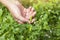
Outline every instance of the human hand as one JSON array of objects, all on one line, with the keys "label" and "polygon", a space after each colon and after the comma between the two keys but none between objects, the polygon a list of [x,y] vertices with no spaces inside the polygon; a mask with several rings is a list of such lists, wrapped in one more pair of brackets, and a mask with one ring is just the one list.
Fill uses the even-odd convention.
[{"label": "human hand", "polygon": [[17,0],[15,1],[13,0],[12,2],[10,1],[4,0],[3,2],[4,4],[9,10],[16,21],[21,24],[26,23],[24,22],[32,23],[34,19],[32,18],[32,22],[30,21],[30,17],[33,17],[34,17],[36,13],[32,7],[30,7],[27,9],[24,8]]},{"label": "human hand", "polygon": [[29,20],[30,20],[30,23],[33,23],[35,20],[34,16],[36,15],[36,12],[33,7],[30,6],[30,7],[26,9],[25,7],[24,11],[23,16]]}]

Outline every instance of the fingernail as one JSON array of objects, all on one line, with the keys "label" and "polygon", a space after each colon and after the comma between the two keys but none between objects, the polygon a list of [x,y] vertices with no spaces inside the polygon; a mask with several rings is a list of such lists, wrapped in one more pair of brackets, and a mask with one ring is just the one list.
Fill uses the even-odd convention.
[{"label": "fingernail", "polygon": [[33,19],[32,22],[33,22],[37,19]]},{"label": "fingernail", "polygon": [[34,8],[31,9],[34,10]]},{"label": "fingernail", "polygon": [[30,23],[30,21],[27,22]]},{"label": "fingernail", "polygon": [[36,10],[34,13],[36,14]]}]

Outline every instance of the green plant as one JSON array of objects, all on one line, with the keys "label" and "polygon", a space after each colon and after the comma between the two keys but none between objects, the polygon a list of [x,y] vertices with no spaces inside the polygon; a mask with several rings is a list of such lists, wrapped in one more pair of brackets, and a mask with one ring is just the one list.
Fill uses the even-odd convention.
[{"label": "green plant", "polygon": [[[25,23],[27,24],[19,24],[16,22],[14,20],[10,13],[7,9],[8,8],[4,7],[5,6],[0,3],[0,40],[60,40],[60,1],[58,0],[50,0],[47,2],[43,2],[39,0],[37,0],[37,3],[33,3],[33,7],[35,8],[36,12],[37,12],[35,17],[36,19],[37,20],[33,23],[31,24]],[[32,0],[32,1],[33,1],[34,0]]]}]

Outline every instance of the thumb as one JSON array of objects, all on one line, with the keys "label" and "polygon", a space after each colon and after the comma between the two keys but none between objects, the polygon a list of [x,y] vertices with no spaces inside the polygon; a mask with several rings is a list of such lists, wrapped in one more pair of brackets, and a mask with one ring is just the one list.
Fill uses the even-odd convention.
[{"label": "thumb", "polygon": [[29,22],[27,23],[31,22],[27,19],[21,16],[20,16],[19,20],[21,20],[23,22]]}]

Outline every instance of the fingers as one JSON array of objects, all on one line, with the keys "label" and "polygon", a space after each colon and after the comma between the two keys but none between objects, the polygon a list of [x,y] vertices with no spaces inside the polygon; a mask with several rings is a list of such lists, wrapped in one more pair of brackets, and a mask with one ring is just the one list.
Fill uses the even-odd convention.
[{"label": "fingers", "polygon": [[[22,14],[26,17],[22,18],[24,17],[19,17],[23,20],[20,21],[27,22],[29,23],[31,21],[29,21],[31,16],[34,17],[36,13],[34,10],[34,8],[30,7],[28,9],[24,9],[24,14]],[[33,21],[32,20],[32,22],[33,22]]]},{"label": "fingers", "polygon": [[24,23],[19,20],[15,18],[14,17],[15,21],[16,21],[20,24],[22,24]]},{"label": "fingers", "polygon": [[28,12],[30,13],[27,13],[33,17],[35,16],[36,12],[35,10],[34,12],[34,8],[30,6],[28,9],[29,11]]},{"label": "fingers", "polygon": [[27,9],[29,9],[30,12],[32,8],[31,6]]},{"label": "fingers", "polygon": [[27,10],[27,14],[30,15],[33,13],[34,10],[35,9],[30,6]]},{"label": "fingers", "polygon": [[35,22],[35,20],[37,19],[33,18],[35,19],[31,19],[33,20],[28,23],[31,23]]},{"label": "fingers", "polygon": [[34,8],[30,6],[28,9],[30,9],[30,11],[34,11]]},{"label": "fingers", "polygon": [[26,18],[29,19],[31,18],[29,17],[34,17],[36,14],[36,12],[33,12],[29,11],[31,12],[26,13]]},{"label": "fingers", "polygon": [[21,16],[20,17],[19,21],[20,20],[23,22],[31,22],[29,20]]},{"label": "fingers", "polygon": [[[15,22],[16,21],[20,24],[24,24],[26,22],[23,22],[15,18]],[[28,22],[28,23],[32,23],[36,20],[34,19],[36,18],[32,19],[33,20]]]},{"label": "fingers", "polygon": [[31,20],[33,21],[31,23],[35,22],[36,19],[35,18]]},{"label": "fingers", "polygon": [[32,12],[34,13],[30,15],[33,17],[36,15],[36,12]]},{"label": "fingers", "polygon": [[34,8],[30,6],[28,9],[30,9],[28,10],[34,12]]}]

